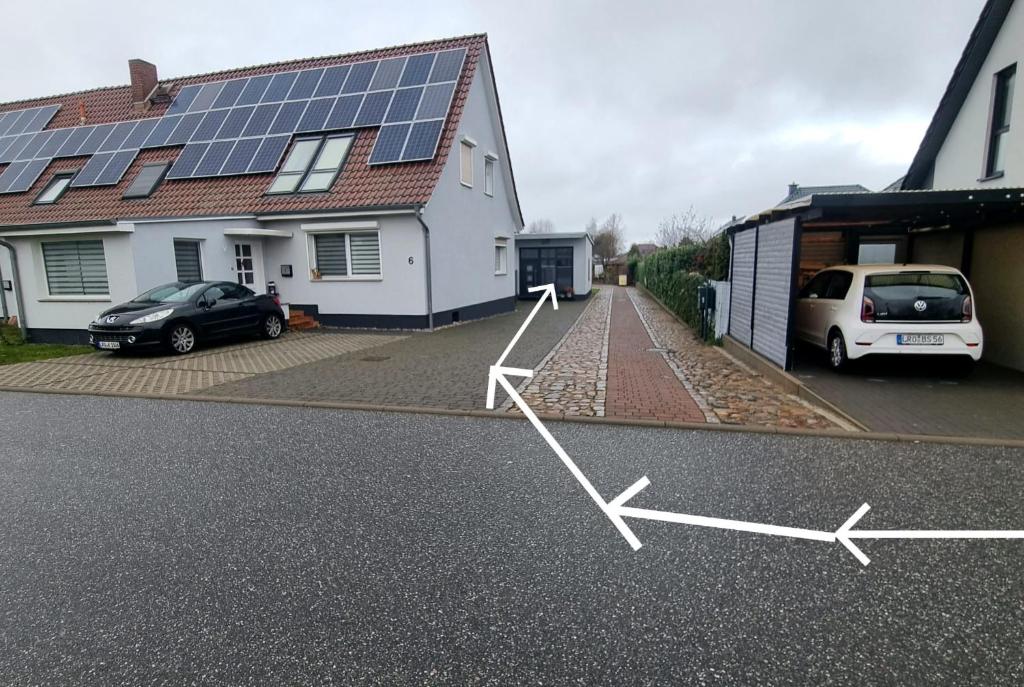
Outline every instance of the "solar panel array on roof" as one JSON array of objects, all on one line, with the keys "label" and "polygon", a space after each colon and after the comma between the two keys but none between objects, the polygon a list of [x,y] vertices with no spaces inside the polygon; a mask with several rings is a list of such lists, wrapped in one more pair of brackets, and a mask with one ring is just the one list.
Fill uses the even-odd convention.
[{"label": "solar panel array on roof", "polygon": [[141,149],[185,145],[166,177],[176,179],[263,173],[275,170],[293,134],[381,126],[369,160],[371,165],[433,159],[467,52],[463,48],[366,62],[190,85],[181,89],[162,117],[133,121],[42,131],[60,106],[53,106],[0,114],[0,164],[12,163],[0,176],[0,194],[27,191],[52,159],[91,155],[72,183],[73,187],[112,185],[118,183]]}]

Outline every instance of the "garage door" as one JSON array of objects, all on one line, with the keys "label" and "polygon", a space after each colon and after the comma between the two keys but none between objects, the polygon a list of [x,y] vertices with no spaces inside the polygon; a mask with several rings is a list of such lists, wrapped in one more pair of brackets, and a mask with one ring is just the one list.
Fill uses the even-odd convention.
[{"label": "garage door", "polygon": [[793,267],[794,235],[797,230],[795,219],[786,219],[734,234],[732,288],[729,328],[730,335],[783,368],[787,367],[789,343],[789,319],[794,273]]}]

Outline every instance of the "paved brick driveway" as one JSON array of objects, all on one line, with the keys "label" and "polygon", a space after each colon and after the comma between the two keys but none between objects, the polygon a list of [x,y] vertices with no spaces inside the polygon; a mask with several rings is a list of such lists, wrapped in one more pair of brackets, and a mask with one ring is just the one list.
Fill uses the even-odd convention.
[{"label": "paved brick driveway", "polygon": [[602,287],[574,327],[543,362],[521,394],[533,409],[544,413],[568,416],[590,416],[663,421],[701,422],[799,428],[856,428],[788,393],[716,347],[705,345],[650,297],[635,288]]},{"label": "paved brick driveway", "polygon": [[608,360],[608,385],[607,414],[613,417],[694,422],[705,422],[705,417],[697,403],[680,382],[652,339],[625,289],[615,289],[611,312]]},{"label": "paved brick driveway", "polygon": [[[461,410],[484,410],[488,369],[500,355],[534,305],[528,301],[519,304],[516,312],[430,332],[413,333],[400,340],[375,347],[372,351],[362,351],[334,357],[282,371],[224,383],[203,391],[204,395],[214,396],[359,403],[395,406],[422,406]],[[505,363],[514,367],[534,368],[566,333],[586,307],[588,301],[561,301],[557,310],[544,306]],[[496,402],[501,403],[505,395],[499,391]]]},{"label": "paved brick driveway", "polygon": [[966,379],[952,372],[943,361],[918,358],[884,358],[873,360],[869,357],[857,362],[848,373],[833,373],[825,363],[824,353],[812,348],[800,348],[793,373],[808,387],[875,431],[1018,439],[1024,439],[1024,374],[983,363]]},{"label": "paved brick driveway", "polygon": [[258,341],[231,343],[203,349],[184,357],[146,354],[123,356],[100,352],[77,356],[0,367],[0,387],[109,393],[174,395],[196,393],[219,384],[241,380],[399,341],[405,336],[369,333],[290,332],[277,341]]}]

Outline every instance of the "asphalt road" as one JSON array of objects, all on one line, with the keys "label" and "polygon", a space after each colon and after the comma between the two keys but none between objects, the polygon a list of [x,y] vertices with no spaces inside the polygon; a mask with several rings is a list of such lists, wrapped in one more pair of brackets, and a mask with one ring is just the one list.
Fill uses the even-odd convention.
[{"label": "asphalt road", "polygon": [[[873,563],[865,569],[840,545],[632,520],[644,547],[634,553],[528,425],[518,421],[0,393],[0,684],[674,684],[1021,684],[1024,680],[1024,542],[863,541]],[[552,429],[604,495],[615,495],[644,474],[653,482],[631,505],[833,531],[865,501],[872,505],[863,528],[1021,528],[1024,524],[1024,452],[1010,449],[898,444],[564,424]]]}]

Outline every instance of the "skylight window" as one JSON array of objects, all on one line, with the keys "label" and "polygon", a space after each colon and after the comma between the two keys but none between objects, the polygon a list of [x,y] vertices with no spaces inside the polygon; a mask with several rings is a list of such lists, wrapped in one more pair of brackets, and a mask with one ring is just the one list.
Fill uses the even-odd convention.
[{"label": "skylight window", "polygon": [[124,199],[141,198],[146,198],[152,195],[163,179],[171,163],[163,162],[144,165],[123,195]]},{"label": "skylight window", "polygon": [[40,205],[56,203],[67,189],[75,175],[74,171],[67,173],[56,174],[50,182],[36,198],[34,204]]},{"label": "skylight window", "polygon": [[338,175],[350,148],[354,136],[350,134],[297,139],[281,170],[268,190],[267,194],[283,194],[303,192],[323,192],[330,189]]}]

